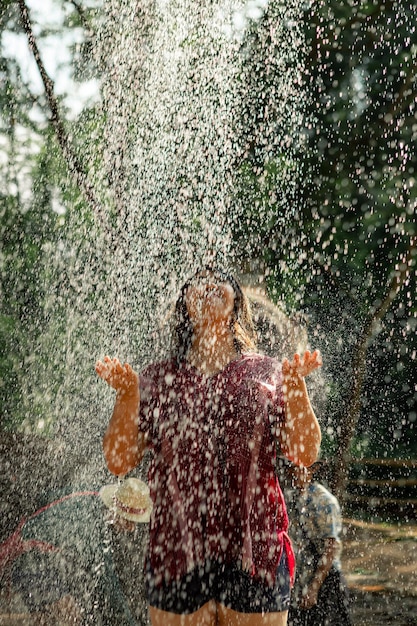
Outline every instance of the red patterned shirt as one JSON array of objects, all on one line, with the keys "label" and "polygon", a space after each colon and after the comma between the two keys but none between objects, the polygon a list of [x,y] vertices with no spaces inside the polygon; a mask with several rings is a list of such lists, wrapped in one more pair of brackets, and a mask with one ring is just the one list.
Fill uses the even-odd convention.
[{"label": "red patterned shirt", "polygon": [[283,545],[287,550],[291,571],[292,553],[287,533],[288,518],[281,490],[276,475],[276,435],[285,418],[282,391],[281,366],[276,360],[256,354],[243,354],[214,376],[207,377],[186,362],[178,366],[175,360],[149,365],[140,376],[141,402],[139,420],[140,431],[147,433],[149,445],[153,452],[149,470],[149,484],[154,505],[150,526],[149,557],[156,584],[178,578],[210,558],[222,562],[236,562],[256,576],[273,584]]}]

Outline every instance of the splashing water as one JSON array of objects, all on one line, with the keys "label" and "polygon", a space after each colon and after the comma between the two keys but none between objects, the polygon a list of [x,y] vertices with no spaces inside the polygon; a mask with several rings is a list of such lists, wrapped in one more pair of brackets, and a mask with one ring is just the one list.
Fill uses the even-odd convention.
[{"label": "splashing water", "polygon": [[[181,283],[203,265],[217,265],[236,269],[233,236],[234,223],[241,219],[236,193],[235,168],[244,152],[238,119],[241,110],[243,57],[241,48],[248,17],[260,18],[267,3],[176,1],[172,2],[132,3],[127,0],[107,0],[96,51],[103,72],[102,111],[105,120],[103,145],[93,133],[92,144],[101,152],[93,169],[100,202],[91,213],[73,211],[58,250],[50,249],[51,265],[47,318],[49,322],[33,354],[32,375],[22,382],[30,428],[34,421],[40,431],[54,430],[57,440],[66,444],[48,458],[51,465],[64,455],[71,484],[98,485],[110,479],[102,458],[101,440],[112,409],[114,394],[95,376],[94,362],[106,354],[116,355],[138,369],[166,354],[169,348],[169,317]],[[276,127],[291,106],[292,94],[288,81],[272,121]],[[290,54],[296,54],[300,41],[294,37]],[[93,524],[101,512],[85,515]],[[295,209],[282,206],[283,218]],[[146,464],[137,471],[143,478]],[[287,183],[297,172],[287,174]],[[279,40],[273,42],[277,54]],[[49,402],[49,415],[43,412]]]},{"label": "splashing water", "polygon": [[[232,59],[236,57],[238,42],[225,36],[224,22],[231,7],[209,3],[155,3],[151,17],[125,3],[109,3],[109,17],[103,41],[103,50],[107,49],[108,36],[112,42],[112,52],[107,58],[104,97],[108,106],[106,168],[112,175],[111,187],[117,212],[115,264],[124,263],[120,287],[127,312],[123,350],[132,347],[131,319],[133,310],[140,312],[143,337],[139,341],[140,352],[149,350],[149,333],[155,332],[166,313],[169,300],[187,275],[200,265],[229,262],[231,245],[229,217],[231,198],[231,165],[234,154],[232,122],[237,68]],[[118,32],[121,23],[111,15],[123,16],[124,32]]]},{"label": "splashing water", "polygon": [[[93,368],[96,358],[112,353],[140,368],[166,353],[169,347],[169,318],[180,286],[199,266],[218,265],[235,269],[232,230],[240,218],[234,170],[244,151],[237,122],[242,96],[242,38],[251,16],[260,17],[266,3],[220,2],[162,2],[135,4],[121,0],[109,0],[105,5],[105,16],[99,28],[96,56],[103,72],[102,112],[105,119],[102,145],[93,133],[88,153],[98,149],[100,157],[91,156],[99,204],[94,207],[94,217],[75,210],[59,248],[50,249],[52,269],[47,327],[35,349],[41,358],[33,360],[35,375],[23,381],[29,425],[35,420],[41,432],[53,421],[59,437],[72,446],[76,440],[78,453],[89,459],[87,475],[102,467],[101,436],[112,405],[112,396],[96,378]],[[284,121],[293,101],[288,70],[276,112],[269,123],[288,132],[289,124]],[[295,56],[302,41],[294,35],[284,54]],[[278,59],[283,32],[277,27],[272,48]],[[278,137],[265,127],[264,145]],[[50,415],[44,415],[45,398],[50,398]],[[282,215],[293,212],[293,205],[281,207]],[[296,128],[300,122],[297,110],[293,121]],[[298,175],[291,170],[285,183]],[[287,6],[288,15],[300,10]]]},{"label": "splashing water", "polygon": [[[34,471],[27,485],[28,507],[33,501],[33,485],[45,494],[64,478],[68,484],[94,486],[109,480],[101,452],[102,435],[113,406],[114,394],[97,379],[93,368],[95,360],[108,352],[132,363],[137,369],[165,355],[169,347],[169,315],[181,283],[201,265],[217,264],[250,273],[256,263],[241,264],[242,254],[237,255],[233,233],[241,220],[252,236],[248,257],[258,256],[255,245],[262,249],[262,233],[256,238],[257,221],[248,226],[245,202],[272,220],[303,219],[297,212],[293,192],[298,177],[297,162],[291,159],[291,146],[303,141],[297,130],[302,126],[303,108],[297,100],[299,75],[294,70],[303,41],[297,30],[298,2],[286,3],[277,13],[282,17],[267,32],[262,44],[271,46],[263,67],[242,68],[247,50],[243,43],[252,18],[257,21],[268,7],[268,1],[228,2],[157,1],[132,3],[127,0],[106,0],[95,52],[103,74],[101,111],[97,111],[97,127],[104,126],[103,140],[95,130],[84,150],[91,158],[92,181],[100,201],[89,210],[77,205],[69,210],[68,225],[57,248],[48,249],[50,261],[44,287],[49,294],[43,331],[30,356],[29,373],[22,380],[22,397],[26,407],[28,429],[53,434],[58,444],[44,453],[47,480]],[[285,152],[278,175],[266,169],[257,189],[242,200],[235,176],[252,140],[262,159]],[[257,126],[251,118],[253,111],[242,102],[244,91],[256,91],[258,69],[267,76],[271,68],[279,69],[274,78],[273,96],[256,103],[265,116]],[[342,355],[339,370],[344,366],[346,345],[353,341],[358,321],[345,303],[339,349],[334,345],[334,333],[320,333],[330,354]],[[356,106],[354,117],[359,117],[369,104],[365,97],[367,74],[355,69],[352,75]],[[324,237],[332,226],[324,206],[314,253],[329,258],[325,250],[334,236]],[[349,185],[341,195],[341,229],[347,231],[352,190]],[[287,241],[274,242],[275,247],[287,245],[295,264],[299,259],[299,241],[292,241],[290,228]],[[94,505],[85,518],[99,535],[101,508]],[[335,245],[334,257],[350,257],[346,237],[343,246]],[[340,315],[340,301],[337,293],[328,324]],[[369,210],[365,214],[370,221],[369,238],[379,223]],[[269,176],[279,179],[265,202]],[[94,561],[99,571],[106,562],[99,553]],[[401,143],[399,154],[407,161],[407,149]],[[389,167],[383,176],[389,181],[395,180]],[[31,469],[27,458],[23,455],[22,468]],[[127,540],[120,560],[132,547]],[[394,438],[401,437],[401,428],[393,428]],[[268,335],[265,347],[276,350]],[[257,128],[259,135],[252,138],[248,129]],[[147,468],[144,464],[137,472],[143,476]],[[351,375],[345,377],[345,384],[351,386]],[[340,427],[331,414],[331,426]],[[343,32],[343,27],[336,26],[335,33]],[[337,394],[334,404],[342,405]],[[249,285],[258,281],[251,275]],[[138,538],[141,546],[147,537]]]}]

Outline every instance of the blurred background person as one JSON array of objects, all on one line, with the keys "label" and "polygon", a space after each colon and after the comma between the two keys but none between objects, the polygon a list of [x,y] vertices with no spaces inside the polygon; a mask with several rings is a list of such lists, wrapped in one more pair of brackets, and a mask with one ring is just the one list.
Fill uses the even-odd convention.
[{"label": "blurred background person", "polygon": [[325,464],[319,460],[310,467],[297,466],[285,459],[280,459],[288,488],[284,490],[290,522],[289,532],[294,546],[296,557],[296,578],[291,600],[288,621],[288,626],[351,626],[347,586],[341,570],[341,549],[342,518],[338,500],[325,486],[318,481],[318,471]]}]

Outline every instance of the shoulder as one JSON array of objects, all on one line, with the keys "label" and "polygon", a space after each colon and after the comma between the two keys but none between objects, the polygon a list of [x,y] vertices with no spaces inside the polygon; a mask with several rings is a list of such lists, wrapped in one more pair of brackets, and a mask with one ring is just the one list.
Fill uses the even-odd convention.
[{"label": "shoulder", "polygon": [[140,373],[141,378],[150,380],[154,380],[165,377],[167,375],[174,374],[178,368],[174,359],[170,359],[164,361],[148,364]]},{"label": "shoulder", "polygon": [[167,387],[171,386],[174,382],[178,369],[175,359],[168,360],[150,364],[143,369],[140,373],[139,379],[139,383],[141,394],[141,402],[147,398],[152,396],[156,393]]},{"label": "shoulder", "polygon": [[314,494],[315,500],[312,504],[312,509],[310,512],[314,519],[314,525],[320,538],[332,538],[340,542],[340,535],[342,528],[342,520],[339,503],[336,497],[332,494],[322,485],[318,483],[313,483],[310,490],[310,494]]},{"label": "shoulder", "polygon": [[236,366],[243,371],[257,375],[269,376],[281,374],[281,365],[279,361],[271,357],[256,353],[243,353]]},{"label": "shoulder", "polygon": [[339,503],[337,499],[325,486],[320,483],[310,483],[309,491],[309,495],[317,508],[325,510],[331,511],[338,514],[340,512],[340,508]]}]

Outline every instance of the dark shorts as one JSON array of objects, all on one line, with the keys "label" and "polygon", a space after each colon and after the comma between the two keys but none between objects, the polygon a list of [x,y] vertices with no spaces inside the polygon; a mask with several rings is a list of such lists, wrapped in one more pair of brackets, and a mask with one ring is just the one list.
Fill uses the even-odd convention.
[{"label": "dark shorts", "polygon": [[146,565],[146,584],[149,604],[154,608],[178,614],[189,614],[195,612],[211,600],[235,611],[245,613],[266,613],[279,612],[288,610],[290,603],[290,579],[287,558],[284,550],[278,567],[275,585],[271,587],[241,570],[236,564],[221,564],[209,562],[186,575],[179,581],[175,581],[157,586],[153,585],[154,576],[148,561]]}]

